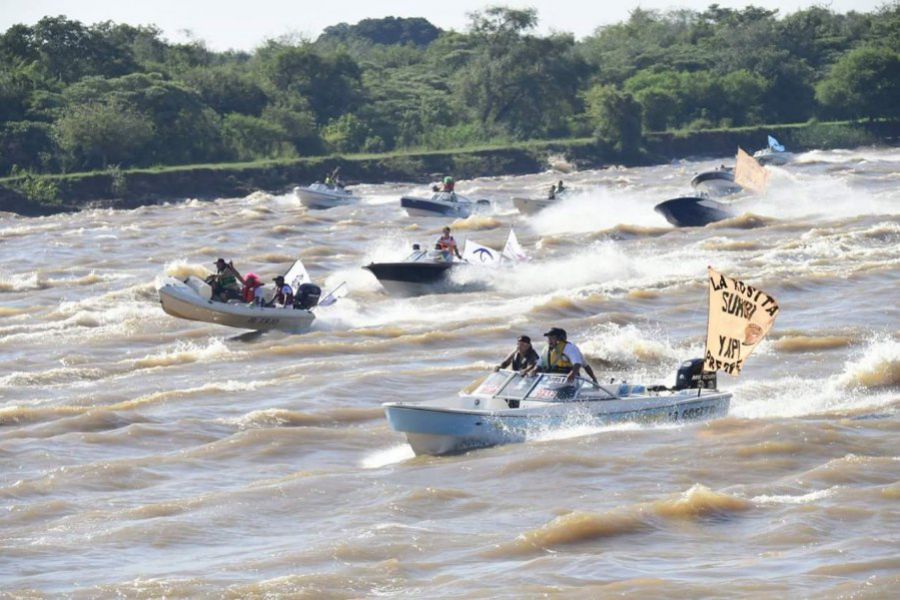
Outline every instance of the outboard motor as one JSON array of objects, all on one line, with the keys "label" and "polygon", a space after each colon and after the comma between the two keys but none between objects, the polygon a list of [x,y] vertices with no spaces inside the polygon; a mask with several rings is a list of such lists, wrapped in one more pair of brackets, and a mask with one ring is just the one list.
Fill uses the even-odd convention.
[{"label": "outboard motor", "polygon": [[701,388],[710,389],[717,389],[717,379],[716,372],[703,372],[704,359],[700,358],[695,358],[683,362],[677,371],[676,382],[674,390],[695,389]]},{"label": "outboard motor", "polygon": [[299,309],[308,310],[318,305],[319,300],[321,296],[321,288],[315,284],[309,283],[304,283],[299,286],[294,298],[294,308]]}]

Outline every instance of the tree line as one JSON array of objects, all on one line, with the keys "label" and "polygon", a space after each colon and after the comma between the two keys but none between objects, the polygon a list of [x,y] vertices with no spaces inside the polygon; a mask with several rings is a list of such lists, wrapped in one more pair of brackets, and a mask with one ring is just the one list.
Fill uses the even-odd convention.
[{"label": "tree line", "polygon": [[43,18],[33,26],[15,24],[0,36],[0,175],[22,172],[47,173],[148,166],[239,161],[345,153],[457,148],[480,143],[593,136],[611,152],[626,156],[640,152],[643,132],[797,122],[813,119],[900,118],[900,2],[895,1],[869,13],[837,13],[819,6],[781,16],[776,11],[751,6],[738,11],[713,4],[705,10],[633,11],[627,21],[601,28],[579,42],[569,33],[535,34],[537,11],[496,6],[470,14],[466,31],[442,31],[426,20],[388,17],[329,27],[316,40],[270,39],[252,52],[212,52],[202,42],[168,43],[158,28],[107,22],[89,25],[61,16]]}]

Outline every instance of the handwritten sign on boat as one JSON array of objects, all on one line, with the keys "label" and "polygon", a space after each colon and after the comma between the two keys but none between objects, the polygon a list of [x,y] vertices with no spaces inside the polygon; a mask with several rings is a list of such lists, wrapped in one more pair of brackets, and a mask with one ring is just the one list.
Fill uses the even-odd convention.
[{"label": "handwritten sign on boat", "polygon": [[709,285],[709,312],[706,351],[703,370],[708,372],[720,370],[735,376],[739,374],[745,361],[769,331],[773,324],[780,307],[773,297],[765,292],[742,281],[725,276],[709,267],[708,271]]}]

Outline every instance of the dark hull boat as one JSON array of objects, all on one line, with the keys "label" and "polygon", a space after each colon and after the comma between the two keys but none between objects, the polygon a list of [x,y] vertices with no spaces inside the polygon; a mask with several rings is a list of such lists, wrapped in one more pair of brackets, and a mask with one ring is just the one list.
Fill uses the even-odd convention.
[{"label": "dark hull boat", "polygon": [[449,276],[451,269],[465,263],[448,262],[412,261],[386,263],[372,263],[365,267],[374,274],[379,281],[389,292],[399,295],[417,295],[451,290],[453,286]]},{"label": "dark hull boat", "polygon": [[740,185],[734,182],[734,175],[732,169],[717,169],[700,173],[691,180],[691,186],[698,191],[711,196],[725,196],[740,193],[743,189]]},{"label": "dark hull boat", "polygon": [[727,205],[707,198],[693,197],[680,197],[663,202],[655,206],[654,210],[664,216],[668,222],[677,227],[701,227],[711,223],[737,216]]}]

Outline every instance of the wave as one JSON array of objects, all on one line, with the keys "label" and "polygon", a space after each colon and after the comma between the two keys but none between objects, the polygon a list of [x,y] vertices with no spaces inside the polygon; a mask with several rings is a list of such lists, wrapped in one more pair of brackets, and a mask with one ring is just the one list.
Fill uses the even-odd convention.
[{"label": "wave", "polygon": [[868,345],[863,354],[857,359],[846,362],[843,371],[838,378],[838,384],[846,389],[862,388],[873,390],[888,388],[897,388],[900,384],[900,341],[893,339],[876,339]]},{"label": "wave", "polygon": [[456,219],[452,224],[451,228],[460,231],[481,231],[495,229],[504,225],[501,221],[495,217],[474,214],[464,219]]},{"label": "wave", "polygon": [[243,416],[229,421],[242,429],[273,427],[329,426],[351,423],[358,423],[378,419],[383,416],[383,410],[379,407],[376,408],[349,408],[335,409],[313,414],[275,408],[254,411]]},{"label": "wave", "polygon": [[688,520],[693,521],[716,516],[728,516],[749,510],[753,504],[744,499],[724,493],[714,491],[700,484],[696,484],[682,494],[662,500],[641,503],[613,510],[600,514],[577,511],[558,517],[540,528],[521,534],[514,542],[501,545],[487,554],[497,557],[509,557],[555,549],[560,546],[625,535],[647,532],[663,528],[667,523]]},{"label": "wave", "polygon": [[852,338],[845,336],[825,336],[819,337],[795,335],[785,337],[775,340],[773,344],[775,349],[781,352],[792,353],[801,353],[844,348],[853,344]]},{"label": "wave", "polygon": [[222,338],[213,338],[205,345],[199,345],[189,342],[179,341],[174,349],[146,356],[130,362],[137,369],[148,369],[200,362],[208,362],[224,358],[237,359],[244,353],[231,351]]}]

